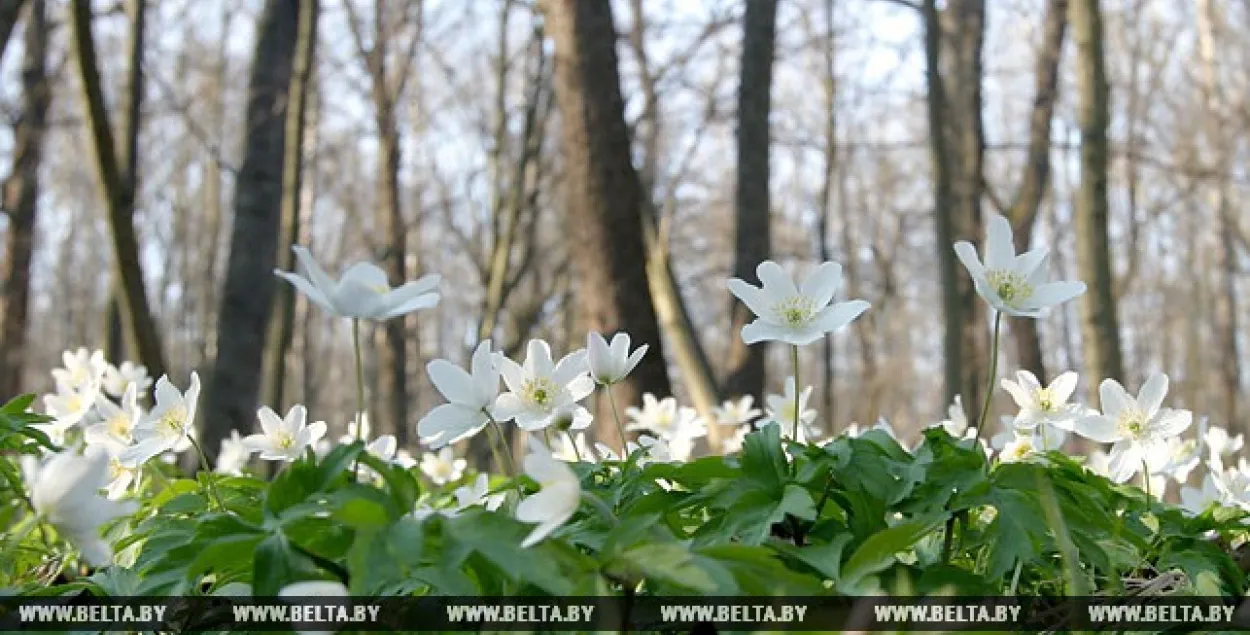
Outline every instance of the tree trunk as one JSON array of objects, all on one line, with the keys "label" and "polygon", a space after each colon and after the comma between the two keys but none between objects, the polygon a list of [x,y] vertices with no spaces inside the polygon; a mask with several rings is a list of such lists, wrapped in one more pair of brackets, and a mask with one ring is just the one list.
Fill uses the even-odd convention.
[{"label": "tree trunk", "polygon": [[[24,59],[22,69],[22,98],[20,114],[14,129],[13,168],[3,184],[3,207],[10,217],[3,260],[0,260],[0,280],[3,284],[0,295],[0,401],[22,393],[30,290],[30,267],[33,251],[39,188],[39,174],[51,95],[47,74],[48,29],[45,0],[31,0],[24,40]],[[0,6],[5,7],[21,3],[8,2]]]},{"label": "tree trunk", "polygon": [[285,121],[301,14],[312,0],[267,0],[260,18],[249,84],[243,161],[237,175],[230,246],[216,331],[217,354],[207,386],[201,438],[205,451],[214,456],[221,442],[235,428],[245,433],[252,428],[259,399],[265,337],[274,300],[276,253],[278,246],[284,165]]},{"label": "tree trunk", "polygon": [[[1042,45],[1036,65],[1035,92],[1029,127],[1029,144],[1021,182],[1008,215],[1013,227],[1013,235],[1017,252],[1023,252],[1029,248],[1037,216],[1048,186],[1050,167],[1050,148],[1051,124],[1057,99],[1058,71],[1066,29],[1068,0],[1049,0],[1044,20]],[[1029,319],[1013,320],[1011,326],[1016,344],[1019,367],[1033,373],[1044,385],[1047,381],[1037,321]]]},{"label": "tree trunk", "polygon": [[1105,68],[1101,14],[1098,0],[1072,0],[1069,16],[1077,49],[1078,118],[1081,135],[1080,159],[1081,179],[1075,203],[1078,267],[1080,276],[1089,286],[1089,291],[1082,299],[1082,344],[1086,372],[1092,398],[1101,379],[1123,380],[1121,352],[1108,233],[1108,164],[1109,88]]},{"label": "tree trunk", "polygon": [[[736,181],[736,222],[733,276],[758,285],[756,267],[771,256],[770,216],[770,141],[769,122],[776,25],[777,0],[756,0],[747,4],[744,19],[740,79],[738,90],[738,109]],[[751,311],[735,297],[731,303],[731,328],[727,367],[723,390],[726,396],[751,395],[762,404],[765,376],[766,344],[745,345],[740,336],[742,328],[752,320]]]},{"label": "tree trunk", "polygon": [[[26,0],[0,0],[0,61],[2,59],[13,30],[18,20],[25,1]],[[47,28],[45,23],[43,28]]]},{"label": "tree trunk", "polygon": [[91,4],[89,0],[71,0],[71,19],[83,94],[84,106],[88,116],[101,190],[106,203],[114,253],[114,277],[120,289],[118,306],[124,333],[132,349],[153,376],[161,376],[167,371],[158,326],[150,310],[133,218],[137,193],[137,152],[142,86],[143,31],[146,11],[146,0],[131,0],[132,34],[130,46],[130,68],[123,124],[123,146],[120,154],[116,145],[102,88],[94,40],[91,29]]},{"label": "tree trunk", "polygon": [[[309,0],[301,7],[293,72],[289,88],[285,127],[280,223],[277,251],[278,266],[285,271],[294,271],[296,263],[291,245],[298,243],[300,233],[301,203],[303,192],[303,172],[307,105],[311,95],[315,66],[319,0]],[[274,317],[271,322],[267,342],[265,377],[268,385],[265,402],[280,412],[285,412],[286,358],[291,347],[294,330],[295,293],[292,286],[280,283],[275,290]]]},{"label": "tree trunk", "polygon": [[[622,330],[630,334],[635,346],[647,344],[651,349],[628,379],[614,387],[618,403],[636,403],[646,391],[663,398],[671,392],[655,308],[651,299],[646,265],[637,255],[644,253],[641,182],[631,162],[631,146],[620,86],[614,24],[609,1],[548,0],[542,5],[555,43],[556,95],[561,117],[562,141],[565,165],[566,213],[570,220],[571,250],[578,274],[578,290],[582,322],[586,327],[606,333]],[[619,447],[620,441],[609,415],[597,417],[598,438]]]},{"label": "tree trunk", "polygon": [[[951,108],[946,112],[954,143],[950,145],[954,170],[952,181],[952,224],[954,240],[981,241],[983,235],[981,206],[984,182],[983,170],[984,140],[982,116],[982,56],[985,28],[985,0],[951,0],[944,12],[951,46],[948,70],[951,81],[947,95]],[[961,270],[955,280],[959,296],[962,364],[959,379],[964,404],[982,404],[987,379],[989,351],[984,302],[977,295],[970,276]],[[949,256],[954,250],[948,242],[938,247]]]}]

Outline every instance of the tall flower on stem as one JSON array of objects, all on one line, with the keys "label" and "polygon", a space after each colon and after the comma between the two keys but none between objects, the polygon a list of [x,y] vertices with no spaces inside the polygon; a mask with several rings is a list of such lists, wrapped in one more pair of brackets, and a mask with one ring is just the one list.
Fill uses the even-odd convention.
[{"label": "tall flower on stem", "polygon": [[52,525],[81,551],[84,558],[94,566],[104,566],[112,563],[112,549],[99,535],[99,528],[105,523],[132,510],[132,504],[115,502],[99,495],[99,490],[109,482],[109,457],[102,449],[89,448],[86,454],[81,456],[72,451],[65,451],[55,455],[39,468],[32,483],[30,497],[26,501],[42,520]]},{"label": "tall flower on stem", "polygon": [[611,387],[625,378],[639,363],[649,348],[645,343],[630,353],[630,336],[626,333],[616,333],[609,344],[602,335],[596,332],[590,332],[587,337],[588,362],[592,379],[603,388],[609,399],[618,433],[621,438],[623,452],[627,452],[627,439],[618,408]]},{"label": "tall flower on stem", "polygon": [[584,349],[573,352],[554,363],[550,347],[545,341],[536,339],[528,342],[526,358],[523,366],[501,354],[495,355],[501,374],[508,391],[499,396],[495,404],[495,416],[501,420],[514,419],[519,427],[527,431],[541,430],[558,423],[569,422],[574,430],[589,426],[590,414],[578,403],[594,391],[594,384],[589,375],[587,353]]},{"label": "tall flower on stem", "polygon": [[[291,283],[314,303],[331,314],[351,319],[357,383],[357,411],[362,417],[365,410],[365,390],[359,326],[360,319],[385,321],[414,311],[436,307],[441,297],[437,291],[442,277],[432,274],[403,284],[396,288],[391,288],[386,272],[372,263],[360,262],[348,267],[337,281],[332,279],[304,246],[293,244],[292,248],[307,277],[275,269],[275,274]],[[358,433],[356,441],[364,440]]]},{"label": "tall flower on stem", "polygon": [[[763,286],[756,287],[738,278],[731,278],[727,284],[730,292],[738,298],[756,315],[757,319],[743,327],[741,335],[745,343],[752,344],[763,341],[776,341],[790,344],[794,378],[797,384],[799,373],[799,348],[847,325],[870,307],[868,301],[854,300],[841,303],[831,303],[842,282],[842,267],[836,262],[824,262],[812,271],[799,286],[775,261],[765,261],[758,266],[756,273]],[[795,412],[800,410],[797,392],[795,398]],[[798,438],[797,421],[792,436]]]},{"label": "tall flower on stem", "polygon": [[1086,284],[1078,281],[1047,282],[1047,248],[1037,248],[1016,256],[1010,222],[1002,215],[994,214],[988,222],[984,262],[979,258],[975,247],[967,241],[960,241],[953,246],[956,254],[971,276],[977,292],[995,311],[991,352],[991,368],[980,416],[977,422],[978,438],[985,425],[996,377],[1002,315],[1006,314],[1015,317],[1040,318],[1044,310],[1077,297],[1086,291]]}]

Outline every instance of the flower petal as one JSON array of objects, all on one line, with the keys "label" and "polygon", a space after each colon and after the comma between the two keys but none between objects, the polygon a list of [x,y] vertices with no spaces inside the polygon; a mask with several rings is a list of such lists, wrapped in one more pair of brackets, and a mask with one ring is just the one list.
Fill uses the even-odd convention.
[{"label": "flower petal", "polygon": [[1085,293],[1087,289],[1085,283],[1077,281],[1061,281],[1038,285],[1031,296],[1020,303],[1020,309],[1041,309],[1064,303]]},{"label": "flower petal", "polygon": [[847,302],[834,304],[821,311],[813,321],[812,327],[821,332],[833,332],[845,326],[869,309],[871,305],[863,300],[853,300]]},{"label": "flower petal", "polygon": [[729,291],[746,305],[748,309],[758,317],[771,316],[771,303],[761,288],[752,285],[738,278],[732,278],[726,282]]},{"label": "flower petal", "polygon": [[1158,412],[1167,393],[1169,384],[1168,375],[1161,373],[1153,373],[1140,388],[1137,398],[1138,407],[1145,413],[1147,417],[1152,417]]},{"label": "flower petal", "polygon": [[765,297],[776,300],[788,298],[798,295],[798,290],[789,274],[776,262],[768,260],[759,264],[756,270],[757,276],[761,282]]},{"label": "flower petal", "polygon": [[1102,415],[1090,415],[1078,418],[1074,424],[1074,431],[1082,436],[1100,443],[1106,443],[1117,442],[1122,439],[1116,420],[1108,416]]},{"label": "flower petal", "polygon": [[443,359],[436,359],[427,364],[427,373],[435,387],[448,402],[470,405],[476,405],[477,399],[476,387],[472,376],[457,366]]},{"label": "flower petal", "polygon": [[1120,383],[1108,377],[1102,381],[1099,387],[1100,399],[1103,413],[1108,417],[1115,419],[1122,413],[1137,406],[1135,400],[1128,394]]},{"label": "flower petal", "polygon": [[987,228],[985,268],[991,270],[1010,269],[1014,263],[1015,257],[1015,250],[1013,242],[1011,223],[1001,214],[995,214],[990,217]]},{"label": "flower petal", "polygon": [[983,281],[986,275],[985,268],[982,264],[977,254],[975,246],[971,243],[966,241],[961,241],[954,244],[954,249],[958,258],[968,271],[974,281]]},{"label": "flower petal", "polygon": [[1048,388],[1048,389],[1056,403],[1066,403],[1073,393],[1078,382],[1079,377],[1077,373],[1072,371],[1066,371],[1053,379]]},{"label": "flower petal", "polygon": [[801,283],[800,292],[814,301],[816,307],[824,307],[832,300],[842,283],[842,266],[835,262],[824,262],[809,274],[807,278]]}]

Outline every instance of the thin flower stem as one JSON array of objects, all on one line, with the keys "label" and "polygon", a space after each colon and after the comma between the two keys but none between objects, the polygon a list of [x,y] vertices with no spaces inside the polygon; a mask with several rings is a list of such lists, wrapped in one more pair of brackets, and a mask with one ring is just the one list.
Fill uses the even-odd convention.
[{"label": "thin flower stem", "polygon": [[579,463],[584,460],[577,446],[576,441],[571,434],[571,432],[566,430],[565,433],[572,447],[574,455]]},{"label": "thin flower stem", "polygon": [[[364,376],[362,353],[359,334],[359,319],[354,317],[351,321],[357,389],[356,399],[357,403],[356,428],[356,441],[363,441],[363,429],[365,417],[365,399]],[[353,462],[353,477],[359,477],[359,458]]]},{"label": "thin flower stem", "polygon": [[1146,502],[1148,510],[1150,505],[1151,492],[1150,481],[1150,474],[1148,465],[1145,459],[1142,460],[1142,469],[1144,489],[1147,498]]},{"label": "thin flower stem", "polygon": [[496,419],[488,412],[486,412],[490,426],[497,436],[502,449],[496,450],[495,440],[491,438],[491,444],[492,450],[495,454],[496,461],[500,463],[507,471],[507,476],[511,479],[519,497],[523,497],[523,492],[520,484],[517,480],[518,474],[516,467],[512,459],[512,453],[503,429]]},{"label": "thin flower stem", "polygon": [[977,422],[976,441],[979,441],[985,427],[993,393],[997,370],[1002,316],[1002,312],[996,312],[995,316],[992,345],[990,373],[987,382],[987,386],[980,415]]},{"label": "thin flower stem", "polygon": [[796,345],[792,345],[792,361],[794,381],[794,405],[792,438],[796,443],[799,442],[799,428],[801,415],[800,408],[800,396],[802,391],[799,379],[800,375],[799,370],[800,366],[799,361],[799,347]]},{"label": "thin flower stem", "polygon": [[211,496],[222,511],[228,511],[212,479],[212,471],[209,466],[207,460],[206,455],[202,447],[194,437],[188,436],[189,439],[199,458],[202,470],[205,474],[204,478],[207,484],[206,489],[206,495]]},{"label": "thin flower stem", "polygon": [[607,393],[618,432],[622,445],[622,452],[621,457],[623,461],[628,456],[627,439],[626,433],[623,426],[619,412],[610,384],[604,384],[603,389]]}]

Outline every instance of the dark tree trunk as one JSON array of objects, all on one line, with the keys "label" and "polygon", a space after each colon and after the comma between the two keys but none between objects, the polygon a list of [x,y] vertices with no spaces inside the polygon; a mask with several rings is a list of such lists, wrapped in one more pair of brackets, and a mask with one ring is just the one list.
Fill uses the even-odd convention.
[{"label": "dark tree trunk", "polygon": [[[736,185],[736,222],[733,276],[758,285],[755,268],[771,254],[770,207],[770,143],[769,122],[777,0],[756,0],[747,3],[744,20],[738,106]],[[754,318],[745,304],[735,298],[731,302],[731,338],[723,390],[726,396],[753,395],[758,403],[762,403],[765,375],[766,344],[745,345],[740,336],[741,329]]]},{"label": "dark tree trunk", "polygon": [[[0,261],[0,359],[0,402],[22,392],[30,289],[30,267],[33,251],[39,187],[39,173],[51,94],[47,73],[48,28],[44,0],[32,0],[29,6],[27,27],[25,31],[21,111],[14,130],[13,168],[3,184],[3,207],[10,217],[4,259]],[[22,3],[6,2],[2,7]]]},{"label": "dark tree trunk", "polygon": [[208,383],[200,438],[206,452],[214,456],[223,440],[233,428],[245,432],[252,428],[259,397],[265,338],[274,299],[276,254],[279,231],[284,167],[285,121],[301,12],[309,0],[267,0],[261,15],[249,82],[244,157],[237,177],[229,255],[217,325],[217,354]]},{"label": "dark tree trunk", "polygon": [[[571,225],[570,242],[578,277],[578,293],[584,326],[607,333],[622,330],[630,334],[635,345],[649,344],[650,352],[628,379],[615,387],[618,403],[636,403],[646,391],[663,398],[671,392],[656,314],[649,290],[644,254],[641,181],[631,162],[631,146],[620,86],[614,24],[610,3],[605,0],[550,0],[543,5],[555,43],[556,95],[560,113],[565,167],[566,211]],[[598,437],[615,446],[619,442],[610,415],[598,417]]]}]

